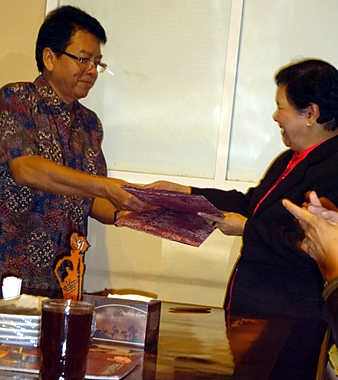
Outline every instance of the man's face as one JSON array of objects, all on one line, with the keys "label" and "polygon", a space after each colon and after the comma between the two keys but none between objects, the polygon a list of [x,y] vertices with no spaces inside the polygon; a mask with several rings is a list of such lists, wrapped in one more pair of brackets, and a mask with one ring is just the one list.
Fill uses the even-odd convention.
[{"label": "man's face", "polygon": [[[87,66],[75,59],[63,54],[59,58],[54,54],[52,67],[49,71],[49,83],[55,91],[66,104],[70,104],[79,99],[86,97],[89,91],[95,83],[98,74],[95,65]],[[90,33],[83,30],[79,30],[73,36],[70,44],[65,51],[75,56],[82,58],[88,58],[95,62],[100,63],[102,58],[100,44],[97,38]]]}]

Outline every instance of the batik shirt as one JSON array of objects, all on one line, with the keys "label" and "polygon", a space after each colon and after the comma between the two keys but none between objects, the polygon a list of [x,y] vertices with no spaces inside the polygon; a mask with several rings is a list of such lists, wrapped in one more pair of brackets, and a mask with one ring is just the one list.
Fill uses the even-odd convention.
[{"label": "batik shirt", "polygon": [[23,278],[23,288],[44,289],[59,289],[53,270],[53,266],[57,259],[70,253],[70,236],[74,231],[83,236],[87,235],[88,216],[91,210],[93,199],[71,196],[57,195],[18,185],[14,182],[8,165],[11,160],[21,156],[33,155],[42,157],[61,165],[94,175],[106,175],[106,164],[101,148],[103,133],[101,124],[97,115],[76,101],[71,113],[66,104],[62,101],[43,77],[39,76],[33,83],[15,83],[3,87],[0,92],[0,274],[11,273]]}]

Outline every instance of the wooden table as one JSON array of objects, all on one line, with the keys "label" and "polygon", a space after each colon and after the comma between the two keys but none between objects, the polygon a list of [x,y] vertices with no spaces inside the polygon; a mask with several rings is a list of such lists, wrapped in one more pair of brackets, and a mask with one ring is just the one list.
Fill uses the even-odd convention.
[{"label": "wooden table", "polygon": [[[211,308],[210,312],[171,312],[172,308],[180,306],[194,306],[167,303],[163,302],[162,306],[159,339],[157,347],[146,347],[144,354],[143,363],[126,376],[124,380],[165,380],[170,379],[183,380],[187,379],[210,380],[226,379],[239,380],[264,380],[268,379],[283,348],[295,325],[295,321],[286,319],[275,319],[271,320],[232,316],[226,315],[222,308]],[[38,379],[37,376],[0,371],[0,380],[16,379],[21,380]]]},{"label": "wooden table", "polygon": [[295,331],[297,331],[295,342],[297,346],[299,331],[313,327],[313,321],[298,321],[291,319],[278,318],[268,319],[251,318],[226,314],[222,308],[211,308],[210,313],[173,313],[169,309],[181,305],[166,303],[162,303],[160,334],[157,350],[153,352],[145,352],[143,366],[127,376],[125,380],[167,380],[171,379],[180,380],[192,379],[205,380],[231,379],[236,380],[270,380],[271,373],[274,380],[276,368],[278,379],[289,380],[287,363],[278,361],[283,349],[292,342]]}]

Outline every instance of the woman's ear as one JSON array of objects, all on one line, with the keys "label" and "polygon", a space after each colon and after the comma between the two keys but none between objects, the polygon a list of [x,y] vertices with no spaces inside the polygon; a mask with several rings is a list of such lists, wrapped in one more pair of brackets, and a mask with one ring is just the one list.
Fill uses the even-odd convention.
[{"label": "woman's ear", "polygon": [[306,115],[308,119],[308,123],[312,125],[317,121],[320,115],[320,110],[318,104],[314,103],[310,103],[305,112]]},{"label": "woman's ear", "polygon": [[44,66],[48,71],[52,71],[54,66],[55,54],[49,47],[46,47],[43,51],[43,55],[42,53]]}]

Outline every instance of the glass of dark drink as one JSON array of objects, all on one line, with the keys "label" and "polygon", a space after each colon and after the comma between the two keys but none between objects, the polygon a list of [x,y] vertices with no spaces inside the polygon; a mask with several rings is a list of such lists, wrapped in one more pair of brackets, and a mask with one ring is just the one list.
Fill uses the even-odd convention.
[{"label": "glass of dark drink", "polygon": [[41,335],[40,342],[41,358],[40,379],[45,380],[83,380],[85,376],[88,352],[91,341],[92,323],[94,305],[83,301],[79,301],[62,299],[42,301]]}]

